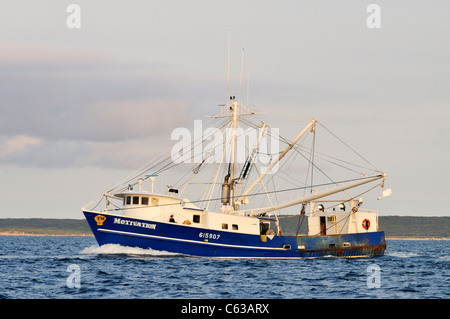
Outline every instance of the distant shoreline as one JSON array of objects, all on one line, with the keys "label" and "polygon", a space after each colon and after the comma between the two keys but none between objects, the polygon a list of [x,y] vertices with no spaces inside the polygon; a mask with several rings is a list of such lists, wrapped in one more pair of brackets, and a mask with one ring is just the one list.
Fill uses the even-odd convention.
[{"label": "distant shoreline", "polygon": [[[0,236],[24,236],[33,237],[31,236],[40,237],[46,236],[57,237],[95,237],[91,234],[75,234],[71,233],[65,234],[43,233],[32,233],[13,231],[7,231],[5,232],[0,232]],[[386,237],[386,240],[414,240],[435,241],[450,241],[450,237],[404,237],[394,236]]]},{"label": "distant shoreline", "polygon": [[450,239],[449,237],[399,237],[393,236],[391,237],[386,237],[386,240],[419,240],[434,241],[432,240],[441,241],[449,241]]}]

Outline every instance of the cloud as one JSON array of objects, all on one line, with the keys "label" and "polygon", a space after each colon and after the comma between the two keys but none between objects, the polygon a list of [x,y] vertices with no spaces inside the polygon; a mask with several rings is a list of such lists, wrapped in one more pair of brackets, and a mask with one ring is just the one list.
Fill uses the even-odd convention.
[{"label": "cloud", "polygon": [[68,55],[64,52],[40,47],[28,46],[28,51],[38,51],[37,55],[22,53],[14,57],[14,51],[22,51],[23,47],[7,45],[7,50],[0,54],[0,73],[0,141],[0,163],[13,163],[17,165],[36,167],[77,167],[86,166],[135,167],[143,164],[149,160],[156,149],[160,150],[169,142],[172,129],[190,124],[195,110],[193,97],[197,92],[197,83],[183,81],[183,76],[174,72],[163,72],[160,67],[132,62],[105,61],[88,52],[81,52],[78,60],[76,54]]},{"label": "cloud", "polygon": [[96,103],[90,109],[85,109],[83,117],[76,128],[79,132],[71,132],[79,138],[94,141],[122,141],[132,139],[138,139],[147,138],[155,135],[159,136],[182,124],[189,114],[189,107],[184,101],[169,98],[161,99],[154,99],[131,101],[112,101]]},{"label": "cloud", "polygon": [[0,137],[0,159],[7,157],[15,153],[22,151],[31,146],[35,146],[41,144],[41,139],[37,137],[21,135],[17,136],[11,137]]},{"label": "cloud", "polygon": [[75,49],[77,50],[70,50],[62,48],[57,49],[38,43],[12,43],[0,38],[0,60],[2,65],[8,64],[11,65],[33,65],[65,65],[69,63],[94,63],[105,59],[106,58],[89,50]]},{"label": "cloud", "polygon": [[157,134],[170,127],[179,126],[191,115],[193,107],[194,84],[181,75],[158,66],[143,63],[110,61],[99,58],[92,54],[81,51],[79,60],[74,53],[67,55],[65,51],[52,50],[29,46],[28,51],[36,50],[42,58],[33,58],[33,54],[18,54],[15,59],[13,52],[22,50],[21,46],[13,47],[9,44],[7,53],[0,53],[0,58],[5,57],[0,63],[0,111],[2,115],[0,119],[0,135],[30,135],[46,139],[61,140],[107,141],[146,138],[150,135]]}]

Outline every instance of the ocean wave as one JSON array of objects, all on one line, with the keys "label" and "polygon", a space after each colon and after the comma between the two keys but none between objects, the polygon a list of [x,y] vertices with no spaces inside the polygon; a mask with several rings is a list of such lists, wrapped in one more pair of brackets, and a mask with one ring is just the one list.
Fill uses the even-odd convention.
[{"label": "ocean wave", "polygon": [[387,253],[384,255],[395,257],[404,258],[416,257],[420,256],[416,253],[412,252],[390,252],[392,253]]},{"label": "ocean wave", "polygon": [[119,244],[106,244],[101,246],[95,245],[90,246],[83,249],[79,254],[88,255],[121,255],[144,256],[162,257],[171,256],[179,256],[179,254],[169,252],[165,251],[161,251],[150,249],[146,249],[135,247],[123,246]]}]

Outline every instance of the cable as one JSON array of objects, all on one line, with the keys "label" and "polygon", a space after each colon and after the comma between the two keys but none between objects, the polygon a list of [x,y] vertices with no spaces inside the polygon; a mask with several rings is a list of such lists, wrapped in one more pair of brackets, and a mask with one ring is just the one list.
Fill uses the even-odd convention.
[{"label": "cable", "polygon": [[[302,186],[304,187],[299,187],[281,190],[277,190],[251,194],[254,196],[271,194],[272,193],[278,193],[291,191],[304,189],[305,187],[307,188],[310,186]],[[369,179],[377,176],[372,176],[370,177],[366,177],[347,180],[339,181],[339,183],[346,183],[365,179]],[[219,198],[217,198],[206,200],[200,200],[188,201],[191,203],[201,203],[207,201],[218,201],[222,199],[220,196]],[[179,202],[175,202],[177,203],[161,204],[153,206],[151,207],[156,207],[167,206],[178,205],[181,203]],[[326,183],[322,184],[314,185],[315,188],[318,187],[333,185],[334,183],[335,182],[331,183]],[[133,207],[129,208],[126,209],[141,208],[143,207],[141,207]],[[232,197],[234,198],[238,198],[238,194]],[[369,191],[371,190],[380,185],[376,185],[376,186],[370,189]],[[123,208],[119,208],[121,209],[113,209],[116,210],[123,210]],[[362,193],[361,194],[367,193],[368,191],[367,191]],[[356,196],[357,197],[361,195]]]}]

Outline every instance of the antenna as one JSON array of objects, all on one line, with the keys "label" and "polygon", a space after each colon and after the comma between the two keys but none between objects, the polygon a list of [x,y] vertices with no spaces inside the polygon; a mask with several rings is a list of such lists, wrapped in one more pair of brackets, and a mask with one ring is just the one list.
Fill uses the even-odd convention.
[{"label": "antenna", "polygon": [[240,83],[239,96],[238,99],[240,105],[241,103],[241,97],[242,83],[243,73],[244,57],[244,48],[242,49],[241,60],[241,66],[240,79]]},{"label": "antenna", "polygon": [[229,92],[230,74],[230,30],[228,30],[228,61],[227,78],[227,99],[226,97],[227,103],[227,113],[229,109],[229,97],[230,93]]},{"label": "antenna", "polygon": [[247,81],[247,98],[246,109],[248,114],[250,112],[249,105],[249,85],[250,81],[249,80],[250,73],[248,70]]}]

